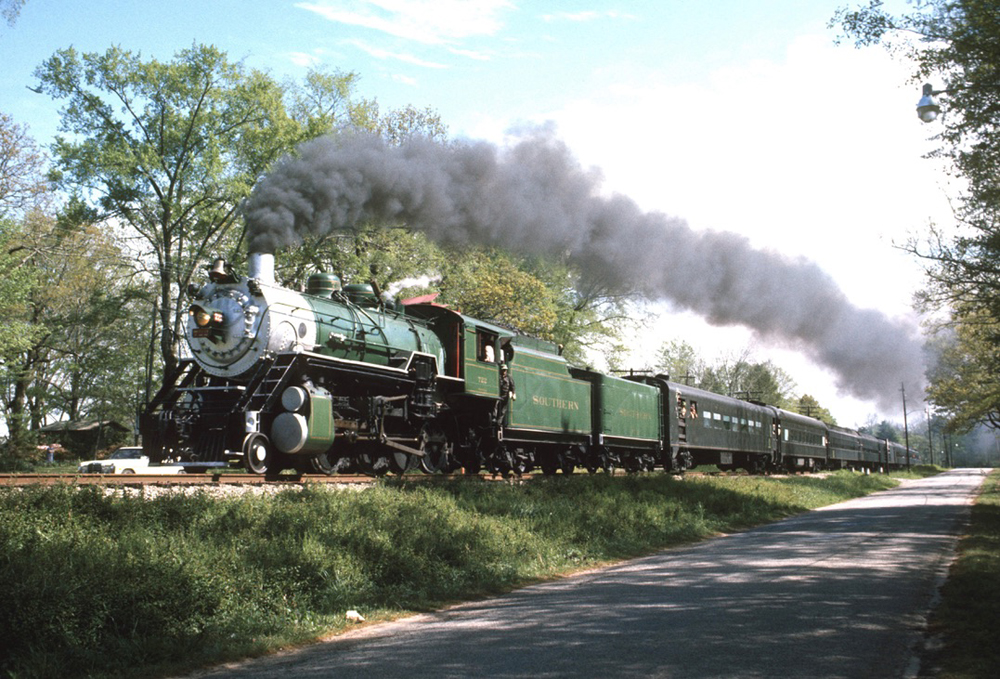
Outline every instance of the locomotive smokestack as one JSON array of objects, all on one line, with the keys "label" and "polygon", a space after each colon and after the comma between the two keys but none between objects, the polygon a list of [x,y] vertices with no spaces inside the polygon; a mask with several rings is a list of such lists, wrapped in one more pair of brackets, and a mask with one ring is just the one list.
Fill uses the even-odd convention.
[{"label": "locomotive smokestack", "polygon": [[248,264],[248,278],[255,279],[264,284],[274,285],[275,281],[275,259],[273,253],[255,252],[249,253]]}]

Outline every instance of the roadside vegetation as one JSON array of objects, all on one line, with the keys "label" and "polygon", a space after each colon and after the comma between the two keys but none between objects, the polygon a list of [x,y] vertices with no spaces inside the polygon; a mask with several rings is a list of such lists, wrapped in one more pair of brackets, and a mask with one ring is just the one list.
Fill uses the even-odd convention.
[{"label": "roadside vegetation", "polygon": [[934,675],[943,679],[991,679],[1000,676],[1000,647],[996,643],[996,631],[1000,626],[1000,472],[994,471],[986,481],[981,494],[971,511],[971,523],[967,535],[959,542],[958,557],[942,590],[942,601],[931,617],[930,632],[939,637],[942,645],[925,660],[925,665],[934,666]]},{"label": "roadside vegetation", "polygon": [[213,497],[204,492],[144,498],[90,487],[36,488],[0,491],[0,575],[7,591],[0,601],[0,674],[13,677],[143,677],[166,674],[216,662],[265,653],[342,630],[347,610],[355,609],[372,622],[509,590],[524,584],[766,522],[895,485],[890,477],[842,472],[825,477],[673,477],[663,474],[612,478],[602,475],[534,479],[526,484],[387,481],[363,492],[313,487],[266,496]]}]

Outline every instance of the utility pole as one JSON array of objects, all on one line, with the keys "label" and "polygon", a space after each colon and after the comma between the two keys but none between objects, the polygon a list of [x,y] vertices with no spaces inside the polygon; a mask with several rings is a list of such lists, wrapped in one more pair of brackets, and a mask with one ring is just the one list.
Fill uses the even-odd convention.
[{"label": "utility pole", "polygon": [[910,452],[908,436],[908,428],[906,404],[905,391],[905,385],[901,382],[901,387],[904,421],[904,432],[906,452],[906,466],[908,472],[911,468],[910,457]]},{"label": "utility pole", "polygon": [[933,449],[933,443],[931,421],[929,408],[925,408],[925,415],[927,418],[928,440],[929,454],[930,459],[929,461],[932,465],[935,463]]}]

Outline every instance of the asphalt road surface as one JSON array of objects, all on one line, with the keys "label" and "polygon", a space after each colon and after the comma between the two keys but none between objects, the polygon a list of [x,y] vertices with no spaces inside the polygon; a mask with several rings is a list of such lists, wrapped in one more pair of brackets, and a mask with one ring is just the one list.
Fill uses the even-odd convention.
[{"label": "asphalt road surface", "polygon": [[253,679],[280,676],[309,678],[372,677],[378,679],[422,677],[675,677],[888,678],[917,676],[926,618],[951,560],[970,505],[984,478],[984,470],[961,469],[765,526],[545,584],[524,588],[508,595],[390,623],[370,626],[304,649],[199,673],[198,677]]}]

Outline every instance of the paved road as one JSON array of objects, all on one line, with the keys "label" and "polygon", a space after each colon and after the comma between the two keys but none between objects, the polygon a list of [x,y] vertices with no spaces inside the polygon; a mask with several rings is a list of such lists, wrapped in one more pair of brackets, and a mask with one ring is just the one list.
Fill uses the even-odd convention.
[{"label": "paved road", "polygon": [[950,559],[971,502],[984,477],[982,470],[957,470],[756,529],[550,583],[529,587],[499,598],[359,630],[303,650],[215,670],[198,676],[232,679],[258,679],[281,675],[307,678],[350,677],[400,678],[423,677],[676,677],[885,678],[915,676],[924,621]]}]

